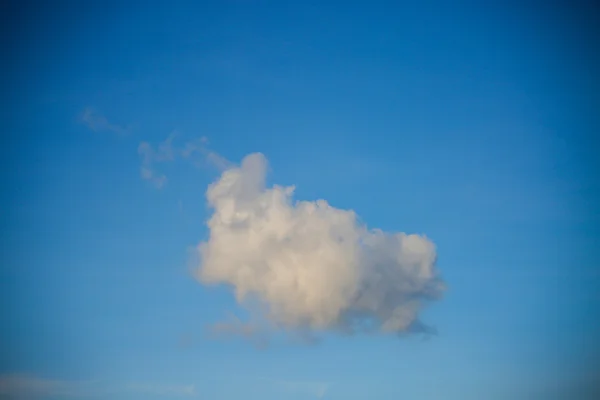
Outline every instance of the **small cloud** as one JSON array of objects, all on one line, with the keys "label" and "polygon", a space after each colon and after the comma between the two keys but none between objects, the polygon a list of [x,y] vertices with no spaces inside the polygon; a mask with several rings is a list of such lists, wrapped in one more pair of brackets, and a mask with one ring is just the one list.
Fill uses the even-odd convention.
[{"label": "small cloud", "polygon": [[208,140],[205,136],[201,138],[187,142],[184,147],[181,154],[183,158],[188,159],[198,166],[206,163],[216,168],[220,171],[226,170],[232,167],[234,164],[219,154],[207,148]]},{"label": "small cloud", "polygon": [[233,164],[225,158],[217,153],[207,148],[208,139],[204,137],[186,142],[181,145],[173,144],[178,135],[174,131],[162,142],[158,145],[156,149],[148,142],[141,142],[138,148],[138,152],[142,159],[140,170],[141,177],[145,180],[149,181],[158,189],[163,188],[167,182],[167,177],[156,170],[156,164],[166,162],[171,162],[180,159],[187,160],[197,167],[202,167],[209,165],[214,167],[221,171],[231,168]]},{"label": "small cloud", "polygon": [[108,121],[107,118],[92,107],[86,107],[80,115],[80,121],[84,124],[91,130],[95,132],[99,132],[106,131],[112,132],[122,136],[128,135],[131,131],[131,127],[125,127],[114,124]]},{"label": "small cloud", "polygon": [[156,171],[155,168],[155,164],[174,160],[176,156],[172,143],[177,134],[176,132],[173,132],[162,142],[158,146],[156,150],[147,142],[141,142],[138,148],[138,154],[141,156],[142,160],[140,168],[140,174],[142,179],[150,181],[158,190],[165,186],[167,179],[165,175]]}]

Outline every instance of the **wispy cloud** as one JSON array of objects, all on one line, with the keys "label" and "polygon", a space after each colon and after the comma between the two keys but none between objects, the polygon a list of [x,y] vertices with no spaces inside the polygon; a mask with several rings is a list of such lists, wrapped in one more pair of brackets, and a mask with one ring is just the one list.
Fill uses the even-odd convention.
[{"label": "wispy cloud", "polygon": [[205,136],[200,138],[186,142],[181,152],[182,157],[189,160],[198,166],[208,164],[218,169],[219,171],[223,171],[232,167],[234,164],[219,154],[213,151],[208,148],[208,140]]},{"label": "wispy cloud", "polygon": [[86,125],[89,129],[93,131],[98,132],[106,131],[115,133],[123,136],[128,135],[131,131],[131,126],[125,127],[109,122],[107,118],[95,109],[92,107],[86,107],[80,115],[80,122]]},{"label": "wispy cloud", "polygon": [[132,382],[125,384],[115,384],[99,381],[80,381],[48,379],[25,374],[9,374],[0,376],[0,396],[7,396],[11,398],[33,398],[40,399],[60,397],[65,398],[104,398],[110,394],[122,394],[133,393],[162,396],[194,397],[197,393],[194,385],[170,385]]},{"label": "wispy cloud", "polygon": [[187,141],[180,144],[175,141],[180,135],[176,132],[172,132],[165,140],[154,147],[147,141],[141,142],[138,148],[138,152],[141,157],[141,163],[140,172],[143,179],[149,181],[158,189],[163,188],[167,182],[167,178],[165,174],[158,171],[157,164],[174,161],[181,159],[190,162],[197,167],[211,166],[222,172],[234,165],[224,157],[213,151],[208,148],[208,139],[204,137]]},{"label": "wispy cloud", "polygon": [[175,160],[176,155],[172,143],[177,134],[176,132],[172,132],[163,142],[161,142],[155,150],[149,142],[141,142],[138,148],[138,152],[142,159],[140,169],[140,173],[142,178],[151,182],[156,188],[160,189],[166,184],[167,180],[166,176],[162,173],[156,171],[155,166],[158,163]]}]

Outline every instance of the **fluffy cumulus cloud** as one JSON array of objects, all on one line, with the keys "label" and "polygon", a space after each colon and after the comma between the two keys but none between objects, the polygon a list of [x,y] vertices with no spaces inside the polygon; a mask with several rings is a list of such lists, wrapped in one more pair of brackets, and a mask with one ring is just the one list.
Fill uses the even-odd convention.
[{"label": "fluffy cumulus cloud", "polygon": [[419,312],[428,301],[439,298],[444,293],[444,285],[435,268],[436,247],[426,236],[369,229],[359,222],[354,211],[334,208],[324,200],[310,201],[293,201],[294,187],[265,186],[267,162],[263,154],[249,154],[238,167],[228,168],[207,190],[207,199],[214,212],[208,222],[210,237],[198,246],[200,264],[197,270],[198,279],[205,284],[227,284],[231,286],[239,303],[258,300],[264,318],[272,328],[295,332],[322,332],[327,331],[400,333],[426,329],[419,319]]}]

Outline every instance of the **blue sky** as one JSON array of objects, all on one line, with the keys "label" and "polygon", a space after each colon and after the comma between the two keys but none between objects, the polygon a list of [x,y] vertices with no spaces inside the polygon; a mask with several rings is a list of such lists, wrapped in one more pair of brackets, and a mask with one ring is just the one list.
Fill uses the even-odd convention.
[{"label": "blue sky", "polygon": [[[20,12],[21,23],[14,27],[13,63],[5,65],[6,119],[3,152],[2,236],[0,366],[5,393],[34,391],[39,398],[99,398],[310,399],[419,399],[542,398],[580,386],[598,374],[598,259],[598,175],[594,172],[597,124],[593,109],[597,86],[579,14],[565,10],[509,7],[449,8],[370,4],[338,6],[332,3],[200,2],[195,7],[76,7]],[[296,200],[324,199],[337,208],[354,210],[368,227],[427,235],[437,246],[438,268],[449,289],[422,312],[422,319],[439,330],[434,337],[379,335],[342,336],[329,332],[315,345],[276,341],[264,350],[241,338],[212,338],[205,328],[244,311],[226,286],[205,286],[190,276],[190,249],[208,238],[206,188],[220,176],[219,164],[205,159],[208,151],[234,163],[257,151],[269,160],[267,184],[296,185]],[[196,165],[181,157],[152,163],[153,171],[168,179],[161,189],[140,175],[142,141],[155,148],[174,132],[180,146],[206,136],[205,154]]]}]

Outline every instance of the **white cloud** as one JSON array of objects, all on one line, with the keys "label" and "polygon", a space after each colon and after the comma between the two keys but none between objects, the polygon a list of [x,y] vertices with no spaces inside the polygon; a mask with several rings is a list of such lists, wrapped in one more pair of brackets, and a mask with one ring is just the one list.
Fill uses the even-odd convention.
[{"label": "white cloud", "polygon": [[167,182],[167,178],[165,174],[157,171],[156,164],[174,161],[178,159],[183,159],[188,161],[198,167],[205,165],[210,165],[215,167],[219,170],[224,170],[230,167],[231,163],[222,156],[215,152],[207,148],[208,140],[204,137],[186,142],[181,145],[174,143],[178,136],[177,132],[173,132],[162,142],[155,148],[148,142],[141,142],[138,148],[138,152],[142,160],[141,162],[140,173],[142,178],[151,182],[156,188],[160,189],[164,187]]},{"label": "white cloud", "polygon": [[109,131],[115,133],[119,135],[126,135],[130,133],[131,129],[130,127],[124,127],[110,123],[105,116],[99,113],[98,111],[91,107],[86,107],[83,111],[80,116],[80,121],[86,125],[90,130],[97,132],[105,131]]},{"label": "white cloud", "polygon": [[294,332],[345,331],[403,333],[426,328],[419,319],[419,312],[427,301],[439,298],[446,289],[435,268],[436,252],[434,244],[425,236],[369,229],[358,221],[354,211],[334,208],[324,200],[292,202],[294,187],[265,186],[267,162],[263,154],[251,154],[243,160],[241,166],[227,169],[218,180],[209,186],[207,193],[208,202],[215,211],[208,222],[211,237],[197,247],[200,263],[196,272],[199,280],[206,284],[227,284],[233,287],[237,301],[243,304],[250,298],[259,300],[263,307],[263,316],[273,328]]}]

